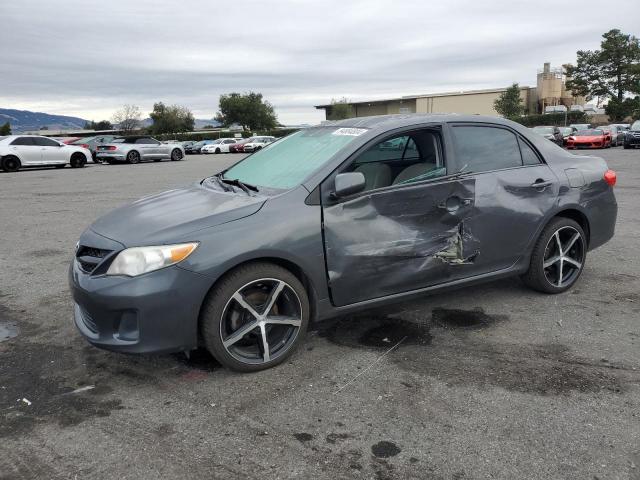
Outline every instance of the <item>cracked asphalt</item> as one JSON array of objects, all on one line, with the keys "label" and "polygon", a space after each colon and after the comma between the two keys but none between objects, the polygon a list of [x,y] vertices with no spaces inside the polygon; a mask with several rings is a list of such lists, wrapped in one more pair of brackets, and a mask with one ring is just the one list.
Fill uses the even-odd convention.
[{"label": "cracked asphalt", "polygon": [[235,374],[222,369],[208,354],[151,356],[128,356],[101,351],[86,344],[75,331],[66,277],[77,237],[97,216],[141,196],[191,182],[228,166],[242,156],[188,156],[185,161],[113,166],[91,165],[83,169],[40,169],[0,175],[2,250],[0,254],[0,479],[284,478],[463,479],[640,479],[640,151],[616,149],[598,151],[618,173],[619,216],[615,238],[589,255],[581,280],[571,292],[551,297],[528,290],[517,278],[454,291],[316,325],[298,352],[280,367],[256,374]]}]

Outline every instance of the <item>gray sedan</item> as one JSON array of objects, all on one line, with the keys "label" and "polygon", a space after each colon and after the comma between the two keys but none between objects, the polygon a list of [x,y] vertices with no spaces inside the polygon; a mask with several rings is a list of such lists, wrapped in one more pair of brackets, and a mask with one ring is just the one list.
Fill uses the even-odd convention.
[{"label": "gray sedan", "polygon": [[132,164],[136,164],[140,162],[149,160],[158,161],[165,159],[176,161],[183,160],[185,153],[184,148],[181,144],[175,143],[164,144],[153,138],[148,136],[131,136],[115,138],[109,143],[97,145],[96,150],[96,161],[108,163],[125,162]]},{"label": "gray sedan", "polygon": [[417,296],[509,276],[520,276],[526,285],[542,293],[559,294],[574,286],[583,271],[588,252],[607,242],[614,235],[617,207],[613,189],[617,177],[601,158],[573,155],[516,123],[491,117],[417,114],[348,119],[299,131],[250,156],[225,171],[187,187],[144,198],[101,217],[81,235],[68,275],[75,304],[75,325],[94,346],[129,353],[189,351],[203,345],[226,367],[240,371],[254,371],[280,364],[301,343],[310,322],[409,299]]}]

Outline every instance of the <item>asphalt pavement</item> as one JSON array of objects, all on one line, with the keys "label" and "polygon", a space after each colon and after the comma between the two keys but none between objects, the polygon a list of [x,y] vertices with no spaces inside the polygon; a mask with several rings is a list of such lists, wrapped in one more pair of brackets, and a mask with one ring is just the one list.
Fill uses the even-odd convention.
[{"label": "asphalt pavement", "polygon": [[298,352],[282,366],[253,375],[226,372],[206,352],[196,352],[188,361],[184,355],[131,356],[105,352],[88,345],[75,330],[66,274],[79,234],[99,215],[145,195],[196,181],[241,159],[241,155],[188,156],[184,161],[125,165],[89,165],[83,169],[40,169],[0,175],[0,229],[3,248],[0,254],[0,479],[71,479],[244,478],[507,479],[640,479],[640,151],[616,149],[598,151],[618,173],[619,216],[614,240],[589,254],[583,275],[573,291],[550,297],[527,289],[516,277],[315,325]]}]

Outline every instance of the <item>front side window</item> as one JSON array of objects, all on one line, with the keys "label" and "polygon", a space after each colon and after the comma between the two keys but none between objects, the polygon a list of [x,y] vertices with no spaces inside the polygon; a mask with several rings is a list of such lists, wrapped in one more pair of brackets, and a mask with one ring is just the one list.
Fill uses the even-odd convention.
[{"label": "front side window", "polygon": [[354,171],[362,173],[365,178],[365,191],[396,185],[406,184],[439,177],[446,174],[445,166],[442,158],[440,144],[440,136],[437,131],[425,129],[412,132],[386,139],[372,146],[356,158],[346,171]]},{"label": "front side window", "polygon": [[458,160],[458,164],[462,166],[467,165],[466,171],[475,173],[522,166],[522,160],[516,135],[510,131],[502,128],[487,126],[454,126],[452,130],[454,143],[454,150]]},{"label": "front side window", "polygon": [[224,178],[237,179],[243,182],[259,186],[280,189],[288,189],[300,184],[314,172],[325,164],[338,152],[351,143],[366,130],[331,127],[316,127],[302,130],[292,134],[267,148],[259,150],[224,172]]}]

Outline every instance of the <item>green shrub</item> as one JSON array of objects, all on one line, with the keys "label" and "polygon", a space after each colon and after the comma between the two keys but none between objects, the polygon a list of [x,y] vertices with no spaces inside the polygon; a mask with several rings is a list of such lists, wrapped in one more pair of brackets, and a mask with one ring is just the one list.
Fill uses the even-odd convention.
[{"label": "green shrub", "polygon": [[587,115],[583,112],[567,112],[565,116],[565,113],[542,114],[528,115],[511,119],[527,127],[531,127],[544,125],[553,126],[564,126],[566,117],[566,126],[575,123],[590,123]]}]

